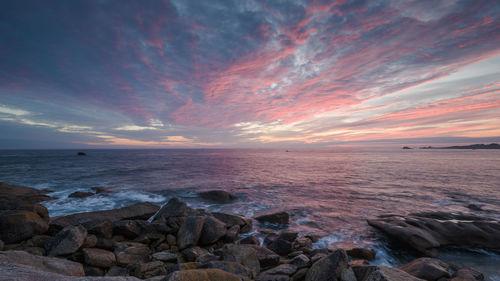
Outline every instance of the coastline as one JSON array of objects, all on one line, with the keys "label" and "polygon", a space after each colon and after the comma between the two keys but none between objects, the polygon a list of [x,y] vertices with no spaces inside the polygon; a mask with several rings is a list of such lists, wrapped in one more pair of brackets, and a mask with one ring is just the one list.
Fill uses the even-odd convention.
[{"label": "coastline", "polygon": [[[421,258],[399,268],[370,265],[376,254],[373,249],[357,248],[352,249],[332,248],[313,249],[312,245],[319,237],[314,235],[302,236],[286,229],[290,216],[284,212],[249,218],[235,214],[213,213],[200,209],[192,209],[186,203],[174,198],[161,207],[151,203],[140,203],[119,209],[76,214],[51,218],[46,208],[38,203],[51,199],[46,192],[27,187],[12,186],[0,183],[2,213],[1,217],[3,245],[0,254],[0,272],[9,278],[0,280],[32,280],[41,274],[60,274],[64,280],[84,280],[80,276],[99,276],[100,280],[138,280],[133,278],[153,280],[329,280],[333,275],[335,280],[422,280],[470,280],[483,280],[484,276],[474,269],[464,268],[432,258]],[[410,246],[418,250],[422,246],[422,255],[437,256],[435,251],[440,245],[425,248],[426,243],[411,243],[412,232],[407,232]],[[386,216],[368,222],[377,228],[390,232],[394,227]],[[256,236],[248,234],[256,224],[270,224],[277,230],[263,229],[259,230],[265,237],[264,241],[259,241]],[[220,191],[208,196],[208,200],[232,200],[229,195]],[[422,268],[438,269],[436,275],[431,277],[422,275]],[[42,259],[46,263],[58,265],[50,267],[34,265],[32,259]],[[414,225],[416,217],[398,217],[397,221],[408,219]],[[58,269],[65,267],[74,268],[71,272]],[[423,229],[415,229],[417,233]]]}]

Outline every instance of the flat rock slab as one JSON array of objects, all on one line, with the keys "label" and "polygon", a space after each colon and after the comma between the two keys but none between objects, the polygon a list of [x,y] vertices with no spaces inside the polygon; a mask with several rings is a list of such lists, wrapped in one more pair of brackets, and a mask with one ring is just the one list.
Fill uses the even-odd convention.
[{"label": "flat rock slab", "polygon": [[82,213],[75,214],[57,217],[51,219],[50,224],[51,227],[56,227],[63,228],[70,225],[75,225],[84,224],[93,221],[103,221],[108,220],[112,222],[123,220],[148,219],[152,216],[159,210],[159,206],[149,202],[142,202],[144,203],[139,203],[129,206],[117,209]]},{"label": "flat rock slab", "polygon": [[443,246],[449,245],[496,249],[500,249],[500,222],[486,218],[474,216],[457,214],[452,214],[441,212],[431,212],[429,213],[417,213],[406,216],[394,215],[386,215],[368,220],[368,224],[382,231],[391,237],[395,238],[400,241],[406,243],[414,249],[427,256],[436,257],[439,255],[439,248]]}]

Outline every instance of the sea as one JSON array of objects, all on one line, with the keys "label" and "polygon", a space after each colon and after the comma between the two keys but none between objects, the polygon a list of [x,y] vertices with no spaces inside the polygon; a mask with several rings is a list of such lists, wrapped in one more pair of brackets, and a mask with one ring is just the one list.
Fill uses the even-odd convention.
[{"label": "sea", "polygon": [[[21,185],[50,190],[50,194],[58,199],[44,203],[52,217],[81,212],[111,209],[146,201],[161,205],[173,197],[178,197],[192,207],[244,215],[250,217],[269,212],[286,211],[291,214],[289,229],[304,235],[315,233],[323,236],[313,247],[370,247],[377,250],[376,265],[399,266],[417,257],[416,253],[403,247],[395,246],[385,236],[368,225],[366,219],[389,213],[402,215],[414,212],[431,211],[457,212],[485,216],[500,220],[500,150],[395,149],[332,148],[327,149],[194,149],[84,150],[87,156],[77,156],[77,150],[0,150],[0,180],[13,185]],[[447,262],[473,267],[485,273],[487,280],[500,281],[500,251],[453,247],[444,249],[439,258]],[[212,203],[199,198],[198,191],[224,189],[237,195],[237,201],[224,204]],[[95,186],[109,187],[119,192],[102,194],[80,199],[67,197],[75,191],[88,191]],[[255,224],[252,234],[260,234],[259,230],[273,226]],[[483,211],[470,210],[468,204],[477,204]]]}]

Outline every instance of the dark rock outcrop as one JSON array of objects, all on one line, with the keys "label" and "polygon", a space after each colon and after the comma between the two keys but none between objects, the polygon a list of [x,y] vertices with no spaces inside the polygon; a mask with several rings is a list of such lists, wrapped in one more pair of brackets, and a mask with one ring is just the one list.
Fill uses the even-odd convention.
[{"label": "dark rock outcrop", "polygon": [[28,239],[37,234],[42,234],[46,232],[49,227],[46,221],[37,214],[33,212],[29,211],[21,210],[0,210],[0,239],[7,243],[7,244],[20,242],[24,240]]},{"label": "dark rock outcrop", "polygon": [[434,212],[432,213],[417,213],[406,216],[390,215],[381,216],[374,219],[369,219],[368,224],[386,233],[387,235],[407,244],[416,250],[428,256],[435,257],[439,255],[439,247],[449,245],[465,246],[481,248],[487,248],[500,249],[500,222],[493,220],[476,216],[444,213],[445,212]]},{"label": "dark rock outcrop", "polygon": [[92,192],[85,192],[77,191],[72,193],[67,197],[72,198],[84,198],[89,197],[94,195],[94,193]]},{"label": "dark rock outcrop", "polygon": [[288,224],[289,222],[289,214],[285,212],[276,212],[278,213],[266,214],[262,215],[255,218],[257,221],[261,222],[265,222],[281,224]]},{"label": "dark rock outcrop", "polygon": [[226,225],[221,221],[211,216],[206,216],[205,218],[204,216],[204,221],[199,242],[202,245],[208,245],[214,243],[224,236],[226,233]]},{"label": "dark rock outcrop", "polygon": [[207,191],[199,192],[198,194],[201,198],[219,203],[226,203],[236,199],[236,196],[226,191],[222,190],[209,190],[211,191]]}]

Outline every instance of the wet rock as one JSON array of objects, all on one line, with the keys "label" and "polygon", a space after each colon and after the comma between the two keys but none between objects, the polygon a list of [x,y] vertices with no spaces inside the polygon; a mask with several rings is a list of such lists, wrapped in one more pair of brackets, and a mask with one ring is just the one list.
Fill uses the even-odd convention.
[{"label": "wet rock", "polygon": [[301,254],[299,255],[294,257],[290,262],[290,263],[298,268],[308,267],[310,264],[310,259],[305,255]]},{"label": "wet rock", "polygon": [[123,221],[118,221],[113,223],[113,235],[121,235],[127,238],[131,239],[135,238],[141,234],[141,229],[137,222],[134,220],[121,220]]},{"label": "wet rock", "polygon": [[75,214],[53,218],[50,223],[50,227],[56,230],[72,225],[74,226],[87,223],[93,221],[103,221],[107,220],[113,222],[123,220],[128,220],[147,219],[153,215],[159,210],[159,206],[148,202],[140,203],[117,209],[101,211],[82,213]]},{"label": "wet rock", "polygon": [[212,269],[194,269],[190,270],[176,271],[169,275],[163,280],[166,281],[218,281],[222,280],[229,281],[238,281],[249,280],[242,276],[237,275],[229,273],[219,269],[215,269],[211,268]]},{"label": "wet rock", "polygon": [[224,236],[226,233],[226,225],[221,221],[215,218],[210,216],[206,216],[205,218],[204,216],[204,221],[199,242],[202,245],[209,245],[214,243]]},{"label": "wet rock", "polygon": [[258,239],[257,237],[252,235],[253,236],[248,236],[240,240],[239,241],[240,244],[249,244],[258,245],[260,244]]},{"label": "wet rock", "polygon": [[114,252],[118,264],[121,265],[136,264],[145,263],[149,261],[149,256],[151,253],[150,249],[145,245],[138,243],[117,243],[116,248]]},{"label": "wet rock", "polygon": [[30,238],[35,235],[45,233],[48,229],[48,225],[44,219],[34,212],[22,210],[2,210],[0,213],[0,238],[5,244],[17,243]]},{"label": "wet rock", "polygon": [[197,194],[202,198],[207,200],[216,202],[221,203],[226,203],[236,199],[236,196],[226,191],[222,190],[212,190],[208,191],[200,192]]},{"label": "wet rock", "polygon": [[175,253],[172,253],[168,251],[164,251],[160,252],[157,252],[151,255],[153,259],[165,262],[177,262],[177,257],[179,256]]},{"label": "wet rock", "polygon": [[116,258],[113,252],[111,252],[106,250],[95,248],[84,248],[83,251],[85,263],[91,266],[94,266],[103,268],[107,268],[113,266],[116,262]]},{"label": "wet rock", "polygon": [[87,230],[88,234],[93,234],[99,237],[101,237],[109,239],[112,237],[113,231],[113,225],[111,221],[109,220],[94,220],[82,224]]},{"label": "wet rock", "polygon": [[182,251],[182,255],[185,261],[188,262],[193,262],[201,255],[208,252],[208,251],[202,248],[196,246],[194,247],[187,248]]},{"label": "wet rock", "polygon": [[409,274],[404,271],[397,269],[380,266],[374,271],[370,273],[366,279],[366,281],[422,281],[422,279],[417,278]]},{"label": "wet rock", "polygon": [[279,264],[280,262],[280,256],[271,250],[268,249],[258,245],[253,245],[249,244],[246,246],[253,248],[256,252],[257,257],[259,261],[261,268],[265,268],[275,266]]},{"label": "wet rock", "polygon": [[267,214],[256,217],[255,219],[260,222],[265,222],[281,224],[288,224],[289,222],[289,214],[285,212],[276,212],[278,213]]},{"label": "wet rock", "polygon": [[143,279],[149,278],[155,276],[161,275],[165,275],[167,272],[164,263],[159,261],[153,261],[153,262],[138,264],[134,264],[130,265],[127,267],[129,271],[130,275]]},{"label": "wet rock", "polygon": [[223,238],[224,242],[228,243],[232,243],[238,239],[239,234],[240,230],[240,226],[238,225],[233,225],[227,230],[225,235]]},{"label": "wet rock", "polygon": [[224,261],[230,261],[239,263],[251,269],[255,277],[260,271],[260,263],[257,254],[256,250],[249,245],[244,245],[226,244],[222,249],[222,257]]},{"label": "wet rock", "polygon": [[290,276],[294,274],[297,270],[297,268],[295,265],[289,264],[282,264],[278,266],[262,272],[262,274],[271,275],[286,275]]},{"label": "wet rock", "polygon": [[247,267],[239,263],[226,261],[212,261],[201,264],[198,268],[199,269],[214,268],[238,275],[245,276],[249,278],[253,278],[252,274],[253,274],[251,270]]},{"label": "wet rock", "polygon": [[332,253],[314,263],[308,271],[305,280],[308,281],[339,280],[341,277],[342,271],[348,267],[348,259],[347,255],[343,249],[337,249]]},{"label": "wet rock", "polygon": [[240,227],[240,233],[245,233],[249,232],[252,228],[252,220],[243,216],[215,212],[211,214],[216,218],[225,223],[227,227],[231,227],[235,225],[239,225]]},{"label": "wet rock", "polygon": [[54,256],[65,255],[73,253],[77,251],[83,244],[87,235],[86,229],[82,226],[69,226],[60,231],[57,235],[53,237],[47,242],[46,249],[48,256]]},{"label": "wet rock", "polygon": [[94,193],[92,192],[85,192],[77,191],[72,193],[67,197],[72,198],[84,198],[89,197],[94,195]]},{"label": "wet rock", "polygon": [[429,213],[417,213],[406,216],[391,215],[387,215],[368,220],[369,224],[402,242],[406,243],[414,249],[427,256],[436,257],[439,253],[439,247],[450,245],[454,245],[496,249],[500,249],[500,222],[491,219],[468,215],[454,214],[450,214],[442,212],[433,212]]},{"label": "wet rock", "polygon": [[204,217],[196,216],[192,216],[187,218],[181,226],[178,232],[177,237],[177,244],[181,250],[191,246],[196,246],[200,238],[203,227],[204,221]]},{"label": "wet rock", "polygon": [[[31,269],[39,271],[56,273],[69,276],[84,276],[84,270],[82,265],[78,263],[63,259],[50,257],[36,256],[23,251],[4,251],[0,253],[0,265],[4,266],[7,265],[14,265],[18,267]],[[3,279],[6,280],[15,280],[13,279]]]},{"label": "wet rock", "polygon": [[450,281],[480,281],[484,280],[484,275],[480,272],[471,268],[459,268],[453,275]]},{"label": "wet rock", "polygon": [[434,281],[444,277],[446,278],[450,278],[449,270],[449,266],[445,263],[441,261],[435,259],[429,258],[419,258],[398,268],[416,277],[430,281]]},{"label": "wet rock", "polygon": [[353,248],[346,251],[346,252],[348,255],[349,256],[356,259],[364,259],[370,261],[374,260],[376,256],[376,251],[372,249],[364,248]]},{"label": "wet rock", "polygon": [[93,248],[97,245],[98,239],[95,235],[87,235],[82,246],[82,248]]}]

